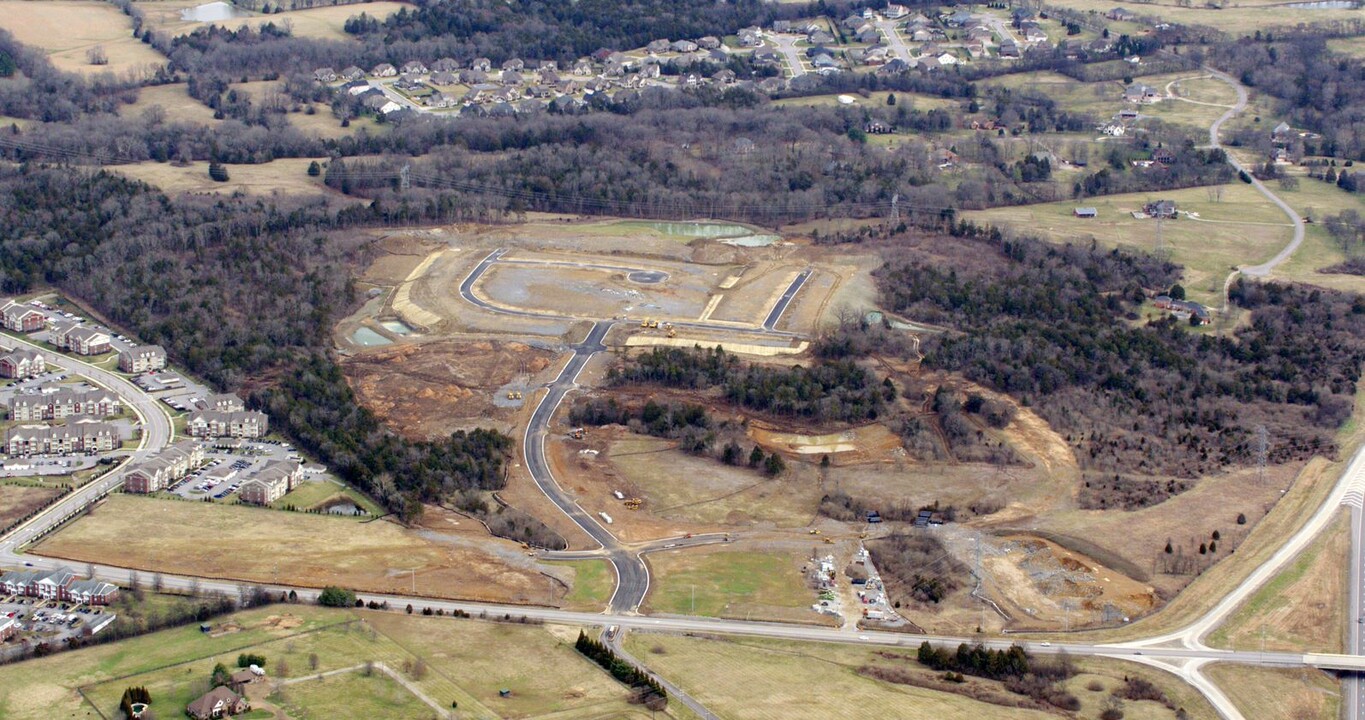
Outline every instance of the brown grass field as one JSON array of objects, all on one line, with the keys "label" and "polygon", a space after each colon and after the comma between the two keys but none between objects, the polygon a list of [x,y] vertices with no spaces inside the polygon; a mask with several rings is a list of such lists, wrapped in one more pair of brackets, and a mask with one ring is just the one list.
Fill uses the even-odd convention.
[{"label": "brown grass field", "polygon": [[[1357,17],[1358,13],[1348,9],[1334,10],[1288,10],[1272,0],[1254,0],[1240,1],[1220,10],[1207,8],[1200,4],[1182,7],[1174,0],[1164,0],[1157,2],[1128,6],[1141,16],[1157,17],[1166,22],[1177,24],[1202,25],[1235,35],[1251,35],[1256,29],[1294,26],[1298,22],[1325,22]],[[1077,11],[1105,13],[1115,5],[1097,0],[1055,0],[1055,6]]]},{"label": "brown grass field", "polygon": [[33,511],[44,506],[59,494],[57,489],[45,487],[34,487],[6,484],[0,484],[0,528],[4,528],[21,519]]},{"label": "brown grass field", "polygon": [[1347,625],[1346,610],[1348,573],[1346,560],[1350,549],[1350,515],[1344,508],[1329,528],[1295,560],[1255,594],[1229,618],[1225,624],[1210,635],[1209,642],[1218,647],[1291,651],[1343,652],[1343,633],[1339,630]]},{"label": "brown grass field", "polygon": [[[21,42],[47,52],[55,67],[64,71],[85,74],[111,72],[121,75],[129,71],[143,73],[150,67],[165,65],[166,58],[132,36],[131,20],[110,4],[83,0],[46,0],[39,2],[24,0],[0,0],[0,27],[10,31]],[[109,62],[104,65],[91,65],[87,58],[87,51],[97,46],[103,48]]]},{"label": "brown grass field", "polygon": [[[783,641],[711,639],[631,633],[625,640],[627,650],[681,687],[715,713],[731,720],[821,720],[855,715],[849,706],[856,704],[857,717],[1011,720],[1057,717],[1049,713],[988,704],[960,694],[875,680],[858,673],[857,668],[867,665],[905,670],[924,682],[932,682],[935,675],[913,660],[913,649],[893,649],[884,652],[902,655],[906,659],[882,657],[878,651],[847,645],[824,644],[818,647]],[[1098,681],[1108,689],[1118,686],[1125,675],[1139,675],[1157,683],[1178,707],[1183,706],[1193,720],[1212,720],[1217,714],[1190,688],[1167,674],[1125,663],[1086,661],[1077,664],[1082,671],[1065,686],[1083,703],[1077,717],[1097,717],[1105,694],[1085,690],[1090,681]],[[1125,702],[1125,717],[1129,720],[1172,720],[1174,712],[1154,702]],[[999,684],[973,678],[957,689],[964,691],[991,690],[1007,696]]]},{"label": "brown grass field", "polygon": [[1206,667],[1205,674],[1217,684],[1233,702],[1247,720],[1273,720],[1323,718],[1338,718],[1340,710],[1340,683],[1328,674],[1313,669],[1281,670],[1242,665],[1219,663]]},{"label": "brown grass field", "polygon": [[[490,538],[476,522],[465,522],[457,527],[443,527],[437,536],[415,533],[386,521],[363,522],[349,518],[257,509],[245,506],[164,500],[116,494],[89,516],[75,522],[40,545],[36,554],[142,569],[261,582],[284,581],[308,586],[341,585],[359,590],[408,593],[415,579],[417,594],[497,601],[555,603],[547,594],[561,592],[544,577],[516,543]],[[130,546],[125,540],[128,527],[139,527],[139,542]]]},{"label": "brown grass field", "polygon": [[809,609],[819,595],[806,584],[802,569],[807,563],[808,549],[740,550],[722,546],[651,553],[648,557],[653,579],[644,605],[648,612],[672,615],[693,615],[735,618],[754,618],[794,622],[827,623],[830,619]]},{"label": "brown grass field", "polygon": [[186,83],[142,87],[138,91],[138,97],[135,103],[121,107],[119,113],[122,117],[139,118],[150,109],[156,106],[161,108],[166,122],[183,122],[204,125],[215,125],[222,121],[214,119],[214,111],[188,95]]},{"label": "brown grass field", "polygon": [[127,176],[156,186],[168,194],[244,193],[254,195],[326,195],[340,199],[344,197],[323,185],[318,178],[309,177],[306,172],[311,158],[292,158],[251,165],[225,165],[230,177],[227,182],[217,182],[208,177],[208,162],[196,161],[182,167],[168,163],[148,162],[115,166],[111,168]]}]

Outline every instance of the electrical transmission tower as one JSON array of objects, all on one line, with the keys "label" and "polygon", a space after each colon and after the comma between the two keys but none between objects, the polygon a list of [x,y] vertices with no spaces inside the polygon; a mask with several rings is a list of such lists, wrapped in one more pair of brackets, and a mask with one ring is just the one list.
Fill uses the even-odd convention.
[{"label": "electrical transmission tower", "polygon": [[1256,425],[1255,451],[1258,470],[1258,481],[1264,485],[1268,458],[1268,434],[1264,425]]},{"label": "electrical transmission tower", "polygon": [[400,171],[400,191],[408,191],[410,187],[410,164],[405,164]]},{"label": "electrical transmission tower", "polygon": [[900,215],[898,205],[899,195],[898,193],[893,195],[891,203],[891,207],[890,224],[894,227],[899,225],[900,219]]}]

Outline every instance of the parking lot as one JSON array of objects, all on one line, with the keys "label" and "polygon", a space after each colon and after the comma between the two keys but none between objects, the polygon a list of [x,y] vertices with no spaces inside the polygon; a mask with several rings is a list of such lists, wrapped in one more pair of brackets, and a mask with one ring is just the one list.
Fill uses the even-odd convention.
[{"label": "parking lot", "polygon": [[[24,458],[6,458],[0,448],[0,477],[11,477],[41,475],[65,475],[95,466],[102,456],[118,456],[118,450],[100,455],[41,455]],[[79,391],[96,389],[91,384],[78,380],[73,381],[62,371],[52,371],[21,381],[13,381],[0,385],[0,408],[6,407],[10,399],[19,393],[39,393],[46,387],[61,386]],[[137,429],[135,420],[124,410],[122,416],[113,418],[99,417],[92,418],[114,425],[121,440],[127,441],[136,437]],[[44,421],[25,424],[62,424],[84,419],[86,416],[76,416],[55,423]]]},{"label": "parking lot", "polygon": [[0,617],[14,618],[18,624],[19,633],[10,642],[25,639],[53,642],[63,642],[72,637],[78,637],[89,628],[98,630],[114,617],[107,609],[42,599],[18,596],[0,597]]},{"label": "parking lot", "polygon": [[[268,462],[291,460],[305,466],[304,458],[288,443],[273,441],[240,442],[227,440],[224,447],[205,447],[205,454],[209,461],[202,467],[186,476],[169,487],[168,491],[187,499],[201,500],[207,498],[222,501],[231,501],[231,497],[245,481]],[[320,473],[310,473],[309,480],[326,476]]]}]

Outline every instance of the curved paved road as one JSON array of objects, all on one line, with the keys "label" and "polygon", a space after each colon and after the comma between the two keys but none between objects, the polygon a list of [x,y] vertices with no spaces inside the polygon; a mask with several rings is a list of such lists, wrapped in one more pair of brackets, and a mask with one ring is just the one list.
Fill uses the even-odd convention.
[{"label": "curved paved road", "polygon": [[[1268,275],[1279,265],[1286,261],[1302,244],[1305,234],[1305,225],[1303,220],[1294,209],[1276,195],[1249,170],[1242,165],[1232,154],[1228,152],[1227,159],[1235,169],[1251,178],[1251,184],[1285,213],[1291,221],[1294,228],[1292,241],[1267,262],[1258,265],[1241,267],[1240,272],[1251,276],[1262,277]],[[1246,88],[1233,78],[1225,73],[1208,68],[1212,76],[1232,86],[1237,94],[1237,102],[1214,122],[1209,129],[1209,146],[1227,151],[1220,139],[1220,132],[1223,124],[1243,111],[1247,105],[1248,99]]]},{"label": "curved paved road", "polygon": [[129,464],[143,460],[168,445],[173,435],[173,427],[169,415],[155,400],[122,376],[71,356],[54,353],[26,340],[10,337],[10,341],[41,353],[48,364],[61,368],[71,375],[81,376],[117,394],[139,419],[142,430],[139,444],[135,450],[103,475],[73,492],[10,532],[0,543],[0,558],[8,562],[20,562],[16,552],[21,547],[46,533],[77,510],[103,497],[122,483],[122,470]]}]

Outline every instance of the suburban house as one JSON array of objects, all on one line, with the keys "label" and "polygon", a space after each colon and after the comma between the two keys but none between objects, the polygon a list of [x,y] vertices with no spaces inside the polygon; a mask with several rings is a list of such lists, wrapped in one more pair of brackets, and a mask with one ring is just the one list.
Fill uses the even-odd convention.
[{"label": "suburban house", "polygon": [[189,704],[186,708],[186,714],[195,720],[210,720],[245,713],[250,707],[249,701],[228,688],[222,686],[215,688]]},{"label": "suburban house", "polygon": [[46,321],[46,316],[41,312],[29,306],[8,299],[0,308],[0,317],[3,321],[3,328],[16,332],[30,333],[44,328]]},{"label": "suburban house", "polygon": [[356,66],[352,65],[345,68],[338,74],[338,79],[351,82],[363,79],[366,76],[364,70]]},{"label": "suburban house", "polygon": [[415,60],[404,63],[401,68],[401,73],[406,74],[425,74],[429,71],[424,64]]},{"label": "suburban house", "polygon": [[11,595],[20,595],[96,605],[106,605],[116,599],[119,589],[112,584],[96,580],[76,580],[75,572],[66,566],[53,571],[28,571],[7,573],[0,578],[0,590]]},{"label": "suburban house", "polygon": [[21,348],[0,355],[0,377],[22,379],[45,373],[46,365],[41,353]]},{"label": "suburban house", "polygon": [[904,6],[892,3],[889,3],[882,12],[883,16],[889,19],[898,19],[906,16],[909,12],[908,8]]},{"label": "suburban house", "polygon": [[120,370],[126,373],[144,373],[164,369],[166,365],[166,352],[160,345],[144,345],[121,351],[118,356],[118,365]]},{"label": "suburban house", "polygon": [[1017,58],[1021,57],[1021,53],[1017,43],[1010,40],[1006,40],[999,45],[999,56],[1002,58]]},{"label": "suburban house", "polygon": [[20,393],[11,397],[8,404],[10,419],[18,421],[34,421],[60,419],[79,415],[106,416],[117,415],[122,409],[122,402],[118,395],[101,389],[79,390],[67,387],[58,387],[35,393]]},{"label": "suburban house", "polygon": [[492,65],[491,60],[485,57],[480,57],[473,60],[470,65],[470,69],[482,72],[490,72]]},{"label": "suburban house", "polygon": [[200,445],[193,441],[185,440],[177,443],[163,450],[155,456],[134,465],[124,473],[124,490],[129,493],[146,494],[162,490],[203,463],[205,456]]},{"label": "suburban house", "polygon": [[1188,318],[1191,324],[1198,325],[1206,324],[1211,321],[1210,311],[1204,306],[1196,302],[1185,300],[1177,300],[1165,295],[1159,295],[1154,300],[1154,305],[1159,309],[1165,310],[1182,319]]},{"label": "suburban house", "polygon": [[337,74],[333,68],[327,67],[316,69],[314,73],[315,80],[324,83],[330,83],[336,81],[338,78]]},{"label": "suburban house", "polygon": [[60,454],[108,452],[114,449],[118,441],[118,433],[111,424],[95,421],[80,421],[60,427],[27,425],[12,428],[6,432],[5,449],[9,457],[25,457],[37,454]]},{"label": "suburban house", "polygon": [[273,461],[268,463],[251,478],[242,484],[239,490],[239,496],[243,502],[258,505],[266,505],[277,500],[296,487],[302,477],[302,468],[298,463],[290,461]]},{"label": "suburban house", "polygon": [[205,438],[231,437],[236,438],[259,438],[266,434],[268,427],[268,418],[264,413],[253,411],[236,411],[202,410],[190,414],[186,425],[187,431],[192,437]]},{"label": "suburban house", "polygon": [[370,74],[375,77],[392,77],[398,74],[397,68],[388,63],[380,63],[373,68]]},{"label": "suburban house", "polygon": [[95,355],[102,354],[110,350],[111,337],[106,333],[102,332],[73,323],[54,323],[49,335],[49,342],[59,348],[82,355]]},{"label": "suburban house", "polygon": [[1143,207],[1143,212],[1150,217],[1161,218],[1174,218],[1177,214],[1177,208],[1174,201],[1166,200],[1161,200],[1148,203]]},{"label": "suburban house", "polygon": [[1111,20],[1118,21],[1131,21],[1135,20],[1136,16],[1134,13],[1122,7],[1115,7],[1105,15]]},{"label": "suburban house", "polygon": [[1138,84],[1127,86],[1124,91],[1124,97],[1125,101],[1133,103],[1150,103],[1158,101],[1161,97],[1160,92],[1155,88],[1146,85]]}]

